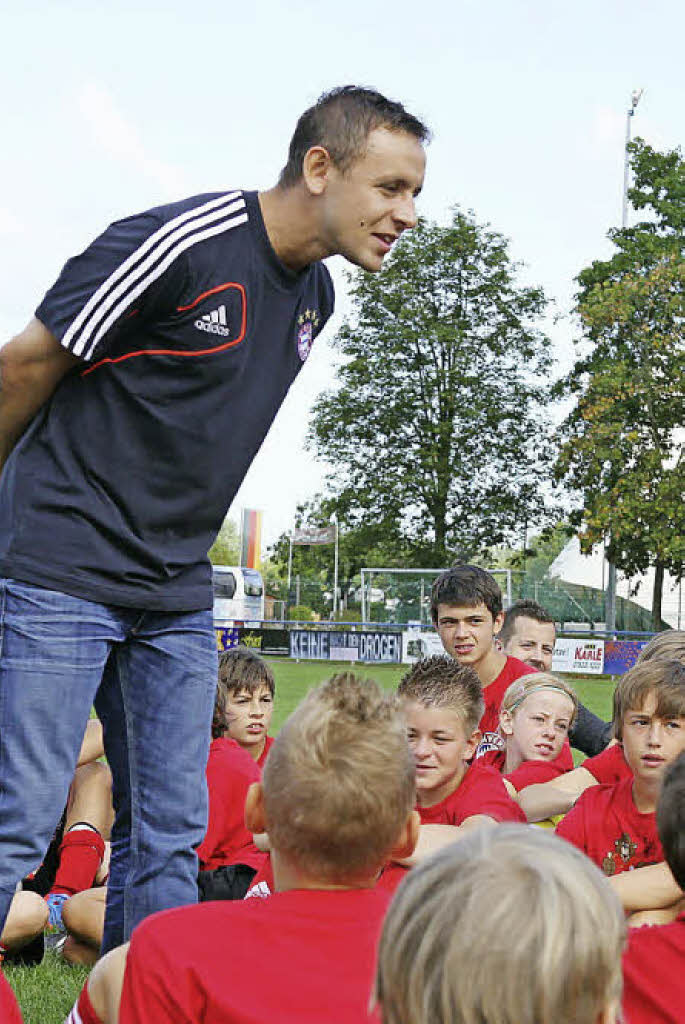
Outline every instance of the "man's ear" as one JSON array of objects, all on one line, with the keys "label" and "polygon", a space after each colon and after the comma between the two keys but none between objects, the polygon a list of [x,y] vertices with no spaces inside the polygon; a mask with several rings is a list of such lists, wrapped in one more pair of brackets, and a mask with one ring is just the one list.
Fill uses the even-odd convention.
[{"label": "man's ear", "polygon": [[327,149],[322,146],[313,146],[308,150],[303,159],[302,172],[303,181],[310,194],[317,196],[322,195],[325,190],[333,164],[331,157]]},{"label": "man's ear", "polygon": [[500,730],[505,736],[509,736],[513,735],[513,718],[510,712],[500,708],[499,721],[499,726]]},{"label": "man's ear", "polygon": [[413,810],[409,816],[400,834],[388,856],[388,860],[402,860],[411,856],[417,844],[419,836],[421,821],[418,811]]},{"label": "man's ear", "polygon": [[475,729],[467,741],[467,743],[464,754],[464,760],[467,761],[471,759],[474,755],[482,738],[482,734],[480,729]]},{"label": "man's ear", "polygon": [[267,831],[265,815],[263,789],[261,782],[253,782],[250,786],[247,793],[245,802],[244,819],[246,827],[251,833],[261,833]]},{"label": "man's ear", "polygon": [[500,633],[504,622],[504,612],[500,612],[497,616],[494,617],[493,624],[493,632],[495,635]]}]

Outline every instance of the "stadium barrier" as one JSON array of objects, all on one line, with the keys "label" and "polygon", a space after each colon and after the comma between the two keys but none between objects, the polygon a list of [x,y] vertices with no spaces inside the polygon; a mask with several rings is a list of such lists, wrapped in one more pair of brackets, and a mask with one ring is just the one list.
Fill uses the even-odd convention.
[{"label": "stadium barrier", "polygon": [[[216,628],[218,650],[222,651],[240,645],[251,647],[268,656],[283,656],[298,660],[346,661],[352,663],[377,664],[411,664],[419,658],[442,653],[443,649],[436,631],[410,624],[348,623],[309,623],[271,620],[267,623],[237,623]],[[556,672],[619,676],[632,667],[652,633],[628,633],[624,635],[580,634],[575,630],[572,636],[560,631],[556,641],[552,669]]]}]

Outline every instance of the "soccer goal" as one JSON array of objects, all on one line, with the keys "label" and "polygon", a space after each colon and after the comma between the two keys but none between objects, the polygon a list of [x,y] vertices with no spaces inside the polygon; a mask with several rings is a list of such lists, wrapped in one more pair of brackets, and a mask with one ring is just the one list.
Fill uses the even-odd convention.
[{"label": "soccer goal", "polygon": [[[424,568],[404,569],[377,567],[363,567],[361,571],[361,616],[363,622],[381,622],[431,624],[430,595],[433,581],[445,569],[439,568]],[[508,569],[487,569],[497,580],[503,592],[503,600],[505,609],[512,603],[512,571]]]}]

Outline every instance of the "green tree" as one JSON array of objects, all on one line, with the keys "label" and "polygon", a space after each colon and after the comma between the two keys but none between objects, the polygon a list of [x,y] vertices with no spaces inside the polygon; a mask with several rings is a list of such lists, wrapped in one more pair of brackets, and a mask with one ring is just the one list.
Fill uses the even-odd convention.
[{"label": "green tree", "polygon": [[232,520],[226,517],[222,525],[215,541],[208,553],[210,561],[216,565],[238,565],[240,561],[240,545],[238,529]]},{"label": "green tree", "polygon": [[574,487],[583,500],[575,516],[583,550],[588,551],[599,542],[606,541],[608,558],[630,575],[655,567],[652,619],[659,629],[664,570],[682,577],[685,554],[685,520],[682,512],[685,480],[682,451],[685,367],[683,328],[685,321],[685,265],[683,258],[685,219],[685,163],[677,150],[662,155],[638,139],[630,146],[634,183],[629,195],[634,208],[648,213],[648,218],[629,228],[609,232],[617,250],[608,261],[596,261],[578,276],[577,312],[592,350],[580,357],[558,391],[578,399],[563,427],[565,438],[556,468],[557,477]]},{"label": "green tree", "polygon": [[448,227],[421,220],[379,275],[351,274],[353,315],[344,323],[334,342],[345,360],[338,374],[340,388],[325,393],[317,402],[310,430],[310,445],[335,468],[328,482],[330,502],[350,530],[367,530],[367,537],[401,553],[405,566],[443,566],[458,558],[468,558],[519,533],[524,520],[532,525],[544,519],[540,488],[550,458],[546,420],[542,408],[548,394],[542,380],[550,370],[549,341],[537,326],[547,304],[541,289],[516,284],[517,267],[509,257],[507,240],[457,208]]}]

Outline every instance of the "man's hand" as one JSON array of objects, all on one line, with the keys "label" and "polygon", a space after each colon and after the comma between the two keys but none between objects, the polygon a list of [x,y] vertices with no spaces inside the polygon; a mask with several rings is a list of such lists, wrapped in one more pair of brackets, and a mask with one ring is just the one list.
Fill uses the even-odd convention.
[{"label": "man's hand", "polygon": [[23,331],[0,349],[0,470],[24,430],[39,409],[51,396],[62,377],[81,361],[62,347],[49,330],[34,317]]}]

